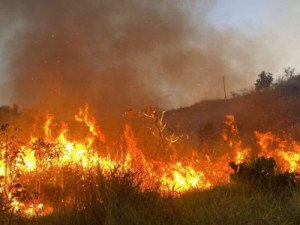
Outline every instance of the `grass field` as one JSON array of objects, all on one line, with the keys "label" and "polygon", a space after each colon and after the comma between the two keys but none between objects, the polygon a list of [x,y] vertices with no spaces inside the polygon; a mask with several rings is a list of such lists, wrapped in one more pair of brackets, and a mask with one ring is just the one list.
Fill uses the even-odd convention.
[{"label": "grass field", "polygon": [[28,219],[24,219],[6,214],[1,215],[1,224],[6,225],[10,224],[43,225],[69,225],[91,225],[95,224],[118,225],[122,225],[141,224],[145,225],[172,224],[184,225],[193,224],[199,224],[207,225],[211,224],[222,225],[257,225],[261,224],[284,225],[300,224],[300,192],[297,188],[284,190],[286,191],[276,193],[268,191],[263,191],[257,188],[239,184],[230,184],[217,186],[210,190],[202,191],[195,190],[176,197],[166,196],[161,196],[154,190],[150,190],[141,192],[139,188],[139,184],[135,184],[130,176],[114,177],[108,180],[98,179],[96,183],[91,184],[84,190],[80,190],[80,194],[73,207],[56,211],[52,214],[43,217]]}]

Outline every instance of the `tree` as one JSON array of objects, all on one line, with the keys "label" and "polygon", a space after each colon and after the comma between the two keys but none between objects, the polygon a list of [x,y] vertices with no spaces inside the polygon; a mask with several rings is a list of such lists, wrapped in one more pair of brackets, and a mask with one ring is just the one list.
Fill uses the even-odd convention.
[{"label": "tree", "polygon": [[36,165],[36,193],[39,195],[41,191],[41,174],[44,168],[51,166],[51,162],[55,159],[59,158],[59,157],[61,153],[61,149],[57,148],[57,144],[55,144],[48,142],[42,138],[37,138],[31,143],[30,144],[31,149],[35,151]]},{"label": "tree", "polygon": [[257,76],[259,77],[256,81],[255,85],[255,89],[258,91],[262,91],[268,89],[271,85],[273,81],[273,76],[272,74],[268,72],[268,73],[264,71],[263,71]]},{"label": "tree", "polygon": [[17,165],[24,164],[24,157],[23,159],[24,153],[21,147],[24,144],[17,139],[17,132],[21,130],[17,128],[8,124],[3,124],[1,125],[0,126],[0,161],[3,161],[5,166],[4,171],[4,181],[5,185],[10,185],[13,179],[13,176],[17,174]]},{"label": "tree", "polygon": [[283,76],[287,79],[285,80],[289,80],[295,76],[299,74],[296,74],[295,72],[295,68],[291,68],[289,67],[285,69],[284,70],[284,75]]}]

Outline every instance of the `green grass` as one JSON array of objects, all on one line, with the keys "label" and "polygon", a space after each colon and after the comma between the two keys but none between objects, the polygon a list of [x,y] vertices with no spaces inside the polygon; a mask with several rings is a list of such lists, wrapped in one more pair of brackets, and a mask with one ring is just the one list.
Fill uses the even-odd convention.
[{"label": "green grass", "polygon": [[295,216],[293,219],[289,209],[295,202],[294,200],[300,193],[296,193],[284,194],[280,196],[275,196],[271,193],[261,192],[250,190],[246,187],[235,185],[221,186],[205,192],[196,192],[187,194],[177,199],[180,214],[182,219],[182,224],[232,224],[247,224],[251,225],[258,224],[299,224],[299,219],[297,219],[297,213],[294,209]]},{"label": "green grass", "polygon": [[291,190],[287,190],[281,193],[276,193],[261,191],[250,186],[238,184],[222,185],[206,191],[194,191],[182,195],[178,197],[172,197],[168,196],[162,197],[154,190],[140,191],[139,183],[134,182],[132,175],[128,174],[121,177],[113,176],[109,179],[101,177],[85,186],[85,190],[81,190],[74,206],[66,210],[61,210],[47,216],[33,219],[25,219],[15,218],[11,221],[1,221],[0,224],[49,225],[92,225],[96,224],[115,225],[132,225],[137,224],[146,225],[171,224],[186,225],[190,224],[209,225],[258,225],[262,224],[279,225],[296,225],[300,224],[300,190],[296,189]]}]

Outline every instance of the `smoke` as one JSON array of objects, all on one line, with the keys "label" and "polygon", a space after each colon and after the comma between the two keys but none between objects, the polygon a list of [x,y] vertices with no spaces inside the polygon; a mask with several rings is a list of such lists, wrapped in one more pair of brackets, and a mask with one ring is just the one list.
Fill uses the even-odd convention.
[{"label": "smoke", "polygon": [[207,23],[205,17],[214,4],[204,0],[201,4],[195,1],[151,0],[105,0],[101,1],[91,0],[82,1],[66,0],[36,0],[1,0],[0,13],[2,31],[12,27],[18,27],[11,37],[7,47],[9,62],[7,71],[8,79],[3,88],[9,101],[24,107],[31,107],[49,110],[53,112],[73,115],[79,106],[88,103],[104,117],[111,114],[116,115],[130,108],[138,108],[154,105],[167,109],[192,104],[202,99],[223,98],[222,75],[226,78],[228,91],[249,85],[249,76],[240,76],[243,71],[253,72],[255,61],[246,50],[244,46],[258,48],[236,31],[230,30],[219,32]]}]

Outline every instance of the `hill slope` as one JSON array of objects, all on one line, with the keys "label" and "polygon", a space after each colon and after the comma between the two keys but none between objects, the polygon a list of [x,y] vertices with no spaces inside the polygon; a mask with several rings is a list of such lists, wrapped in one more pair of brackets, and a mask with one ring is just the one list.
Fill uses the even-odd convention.
[{"label": "hill slope", "polygon": [[235,116],[241,136],[248,140],[253,138],[253,132],[256,130],[264,132],[271,131],[277,133],[287,133],[297,140],[300,140],[300,76],[295,76],[287,80],[276,84],[270,89],[263,91],[249,91],[244,93],[237,97],[226,100],[218,100],[202,101],[191,106],[169,111],[164,115],[168,126],[171,132],[182,133],[188,134],[193,145],[197,145],[199,141],[199,135],[204,132],[213,132],[220,133],[224,119],[227,114],[231,114]]}]

